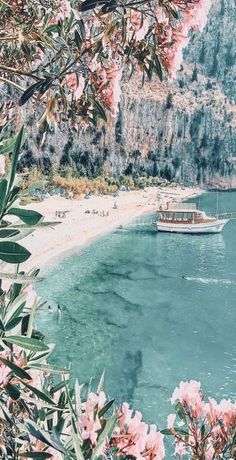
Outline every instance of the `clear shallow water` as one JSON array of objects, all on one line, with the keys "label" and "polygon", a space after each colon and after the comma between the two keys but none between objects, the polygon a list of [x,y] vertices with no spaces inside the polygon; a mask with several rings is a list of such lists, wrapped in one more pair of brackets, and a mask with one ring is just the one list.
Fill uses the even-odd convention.
[{"label": "clear shallow water", "polygon": [[[74,375],[83,383],[92,376],[97,380],[105,367],[106,371],[106,390],[119,401],[126,400],[143,412],[146,421],[163,424],[170,407],[169,399],[174,388],[180,380],[193,378],[201,381],[208,395],[236,398],[236,342],[235,335],[236,313],[236,220],[233,225],[229,223],[221,235],[204,235],[198,236],[166,234],[139,227],[116,231],[102,238],[81,252],[70,257],[50,269],[45,280],[38,287],[39,294],[56,310],[51,314],[46,308],[39,313],[37,323],[49,340],[57,345],[53,357],[61,366],[72,363]],[[219,193],[219,206],[221,211],[236,210],[236,192]],[[200,208],[208,211],[215,211],[216,193],[209,193],[200,197]],[[56,311],[57,302],[62,307],[62,318],[58,318]]]}]

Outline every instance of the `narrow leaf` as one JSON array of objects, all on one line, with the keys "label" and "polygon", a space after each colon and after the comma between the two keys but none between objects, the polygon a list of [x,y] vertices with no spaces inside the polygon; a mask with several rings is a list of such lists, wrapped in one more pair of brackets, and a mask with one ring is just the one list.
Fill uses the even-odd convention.
[{"label": "narrow leaf", "polygon": [[42,85],[42,81],[35,83],[28,88],[26,90],[21,97],[19,101],[19,105],[21,106],[25,104],[34,94],[41,86]]},{"label": "narrow leaf", "polygon": [[4,340],[8,342],[16,345],[21,347],[21,348],[29,350],[33,352],[48,351],[49,351],[49,347],[47,345],[40,341],[32,338],[21,336],[12,336],[8,337],[5,337]]},{"label": "narrow leaf", "polygon": [[56,374],[69,374],[70,372],[70,370],[56,366],[49,364],[30,364],[30,367],[36,369],[43,371],[44,371]]},{"label": "narrow leaf", "polygon": [[42,460],[47,459],[52,457],[52,454],[45,452],[23,452],[18,455],[21,457],[28,458],[32,458]]},{"label": "narrow leaf", "polygon": [[13,150],[12,157],[12,164],[10,177],[8,187],[8,198],[10,193],[15,179],[16,169],[20,151],[21,146],[23,138],[24,132],[24,128],[22,127],[18,134],[17,134]]},{"label": "narrow leaf", "polygon": [[24,381],[25,386],[31,391],[40,399],[47,403],[52,404],[50,405],[55,405],[55,402],[48,396],[43,392],[32,386],[25,382]]},{"label": "narrow leaf", "polygon": [[5,203],[6,194],[7,194],[8,183],[6,179],[2,179],[1,181],[0,179],[0,214],[4,211]]},{"label": "narrow leaf", "polygon": [[16,376],[22,379],[26,379],[29,380],[33,379],[31,377],[26,371],[7,359],[0,357],[0,361],[2,362],[13,371]]}]

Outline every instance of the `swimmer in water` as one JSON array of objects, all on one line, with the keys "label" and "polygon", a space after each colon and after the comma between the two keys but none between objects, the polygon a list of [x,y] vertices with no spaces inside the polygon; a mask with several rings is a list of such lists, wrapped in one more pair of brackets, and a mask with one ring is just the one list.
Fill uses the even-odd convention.
[{"label": "swimmer in water", "polygon": [[52,309],[50,305],[48,305],[48,311],[52,312]]},{"label": "swimmer in water", "polygon": [[58,317],[61,318],[62,311],[60,306],[58,303],[57,307]]},{"label": "swimmer in water", "polygon": [[188,280],[188,278],[184,275],[182,275],[182,279]]}]

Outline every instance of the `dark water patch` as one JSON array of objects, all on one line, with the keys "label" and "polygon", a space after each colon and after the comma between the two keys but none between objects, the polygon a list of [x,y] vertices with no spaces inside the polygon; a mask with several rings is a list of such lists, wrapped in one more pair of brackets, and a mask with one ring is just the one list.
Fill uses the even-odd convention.
[{"label": "dark water patch", "polygon": [[128,352],[125,354],[124,363],[124,376],[125,388],[125,392],[127,395],[129,401],[132,401],[134,399],[135,391],[138,385],[138,378],[141,372],[142,368],[143,357],[142,352],[143,351],[139,350],[135,352]]},{"label": "dark water patch", "polygon": [[120,325],[110,320],[105,319],[105,323],[109,326],[112,326],[122,329],[126,328],[128,326]]}]

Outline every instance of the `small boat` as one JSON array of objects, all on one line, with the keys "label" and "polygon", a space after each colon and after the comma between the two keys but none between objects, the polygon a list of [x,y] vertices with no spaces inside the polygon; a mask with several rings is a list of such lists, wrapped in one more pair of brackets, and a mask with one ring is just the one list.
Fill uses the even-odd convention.
[{"label": "small boat", "polygon": [[223,229],[230,219],[222,219],[217,216],[207,216],[205,212],[198,210],[195,203],[173,203],[167,206],[166,210],[161,208],[157,211],[157,219],[156,224],[158,231],[168,232],[185,233],[197,234],[208,233],[220,233]]}]

